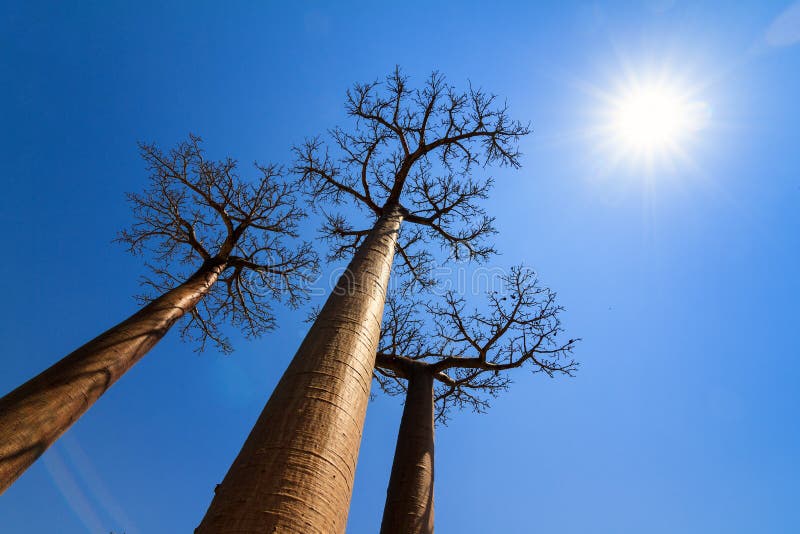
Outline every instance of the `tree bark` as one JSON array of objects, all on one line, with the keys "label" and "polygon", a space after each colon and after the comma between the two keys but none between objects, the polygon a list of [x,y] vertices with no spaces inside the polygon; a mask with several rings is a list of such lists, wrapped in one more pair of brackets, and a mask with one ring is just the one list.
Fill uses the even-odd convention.
[{"label": "tree bark", "polygon": [[423,369],[412,369],[408,376],[408,389],[397,442],[381,527],[380,534],[432,534],[434,525],[434,423],[433,374]]},{"label": "tree bark", "polygon": [[275,389],[237,457],[219,487],[196,533],[267,533],[333,534],[344,533],[370,388],[385,299],[398,232],[403,216],[400,209],[388,210],[376,223],[352,259]]},{"label": "tree bark", "polygon": [[127,319],[82,346],[43,372],[0,399],[0,494],[6,489],[120,377],[157,343],[177,320],[194,307],[208,291],[225,267],[225,263],[207,262],[186,281],[158,298]]}]

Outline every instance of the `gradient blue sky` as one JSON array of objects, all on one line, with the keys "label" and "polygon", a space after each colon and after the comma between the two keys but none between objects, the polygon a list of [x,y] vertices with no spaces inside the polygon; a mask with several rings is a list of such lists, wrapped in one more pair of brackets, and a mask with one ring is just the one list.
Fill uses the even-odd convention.
[{"label": "gradient blue sky", "polygon": [[[498,185],[486,208],[498,217],[500,266],[525,261],[560,295],[569,334],[584,338],[576,353],[583,366],[575,379],[551,379],[522,372],[486,416],[463,413],[437,432],[437,533],[800,533],[800,464],[798,315],[800,242],[800,6],[786,2],[646,0],[633,2],[406,2],[398,3],[306,2],[146,2],[0,2],[0,143],[2,286],[0,393],[5,393],[135,310],[137,282],[145,267],[110,240],[131,220],[123,192],[141,190],[146,176],[134,145],[140,139],[169,146],[192,132],[202,135],[212,156],[288,163],[290,145],[344,121],[342,98],[348,85],[385,75],[398,63],[416,80],[437,68],[462,87],[467,80],[508,98],[513,116],[532,122],[534,134],[523,141],[523,170],[494,172]],[[0,531],[11,533],[164,533],[191,532],[305,331],[304,312],[280,312],[281,330],[254,342],[237,341],[234,355],[195,354],[172,332],[0,498]],[[598,95],[611,93],[629,77],[646,78],[656,72],[684,81],[711,112],[710,124],[685,145],[685,156],[648,169],[627,159],[615,164],[595,128],[607,105]],[[379,395],[369,408],[348,529],[353,534],[377,532],[401,409],[399,400]]]}]

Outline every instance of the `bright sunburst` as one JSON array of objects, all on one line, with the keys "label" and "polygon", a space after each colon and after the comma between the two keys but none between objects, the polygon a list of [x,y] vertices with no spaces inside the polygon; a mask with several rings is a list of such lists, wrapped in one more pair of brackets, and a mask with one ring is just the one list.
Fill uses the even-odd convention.
[{"label": "bright sunburst", "polygon": [[611,159],[611,168],[626,161],[637,166],[642,164],[652,171],[657,171],[660,167],[672,168],[681,163],[691,163],[689,155],[693,144],[698,140],[698,134],[709,125],[710,113],[708,104],[699,98],[697,88],[684,83],[685,79],[662,72],[657,76],[628,76],[612,90],[599,91],[602,101],[601,120],[592,131],[600,147]]},{"label": "bright sunburst", "polygon": [[615,116],[613,128],[620,141],[633,150],[651,151],[660,149],[678,142],[691,126],[692,114],[689,104],[682,100],[680,96],[666,88],[654,86],[637,89],[620,99],[614,112]]}]

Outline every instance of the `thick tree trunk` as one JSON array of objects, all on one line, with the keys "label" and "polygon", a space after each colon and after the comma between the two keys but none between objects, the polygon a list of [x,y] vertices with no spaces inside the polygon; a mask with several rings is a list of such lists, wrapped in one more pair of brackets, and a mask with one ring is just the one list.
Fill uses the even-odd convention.
[{"label": "thick tree trunk", "polygon": [[158,342],[178,319],[194,307],[216,281],[226,265],[210,262],[205,264],[184,283],[161,296],[121,323],[113,327],[76,350],[43,372],[0,399],[0,494],[9,486],[57,439],[121,376]]},{"label": "thick tree trunk", "polygon": [[402,215],[399,210],[392,210],[380,218],[357,252],[310,329],[216,493],[196,533],[264,533],[335,534],[344,532],[369,394],[386,293]]},{"label": "thick tree trunk", "polygon": [[411,372],[408,379],[408,390],[401,422],[389,484],[380,534],[433,534],[434,508],[434,425],[433,374],[422,369],[416,369]]}]

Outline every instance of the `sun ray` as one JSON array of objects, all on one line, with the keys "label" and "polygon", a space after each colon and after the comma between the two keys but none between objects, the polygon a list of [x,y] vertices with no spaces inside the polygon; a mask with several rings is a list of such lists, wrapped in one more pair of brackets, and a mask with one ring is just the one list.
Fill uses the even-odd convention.
[{"label": "sun ray", "polygon": [[691,147],[695,145],[701,132],[710,126],[710,108],[707,103],[698,97],[697,84],[689,84],[685,78],[678,75],[671,75],[669,69],[665,67],[660,69],[644,71],[637,78],[631,69],[623,69],[615,81],[604,88],[594,86],[591,91],[583,90],[592,96],[596,107],[595,119],[592,125],[585,130],[600,158],[606,160],[606,168],[615,168],[621,170],[626,166],[631,170],[650,174],[675,173],[684,165],[694,167],[691,157]]}]

